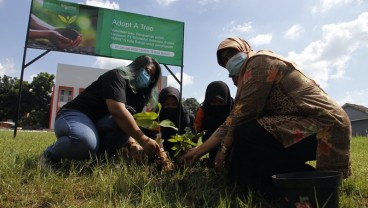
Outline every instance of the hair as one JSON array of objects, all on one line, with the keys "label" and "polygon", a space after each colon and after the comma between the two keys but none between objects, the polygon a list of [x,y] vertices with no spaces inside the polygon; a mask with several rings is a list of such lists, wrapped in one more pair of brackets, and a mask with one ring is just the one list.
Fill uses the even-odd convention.
[{"label": "hair", "polygon": [[[155,87],[156,87],[159,80],[161,76],[161,69],[160,65],[155,59],[151,57],[146,55],[142,55],[133,60],[129,65],[125,66],[118,67],[120,70],[123,78],[127,79],[129,83],[129,85],[134,93],[139,93],[143,94],[145,101],[146,105],[148,103],[152,96],[152,92]],[[155,64],[156,71],[154,75],[151,79],[155,80],[149,84],[147,88],[139,89],[136,86],[136,79],[143,69],[144,71],[147,66],[147,65],[151,63]]]}]

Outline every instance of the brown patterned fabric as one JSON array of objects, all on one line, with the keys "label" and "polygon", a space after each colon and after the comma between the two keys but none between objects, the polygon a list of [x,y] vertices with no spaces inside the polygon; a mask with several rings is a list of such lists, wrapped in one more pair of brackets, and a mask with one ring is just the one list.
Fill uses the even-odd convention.
[{"label": "brown patterned fabric", "polygon": [[307,77],[299,70],[295,64],[278,55],[268,51],[261,51],[256,54],[249,57],[243,66],[239,76],[237,93],[234,108],[225,122],[218,130],[218,136],[226,134],[226,139],[232,138],[233,128],[243,122],[256,119],[260,125],[273,135],[285,148],[290,146],[300,141],[313,134],[317,134],[318,144],[317,146],[316,165],[317,170],[332,170],[341,171],[344,177],[348,177],[351,173],[350,154],[351,125],[348,117],[344,110],[334,101],[330,99],[326,93],[312,80]]}]

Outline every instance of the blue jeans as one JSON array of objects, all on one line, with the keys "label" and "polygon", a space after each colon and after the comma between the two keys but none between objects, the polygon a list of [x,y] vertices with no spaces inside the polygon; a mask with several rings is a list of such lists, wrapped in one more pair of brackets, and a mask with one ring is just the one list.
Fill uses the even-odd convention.
[{"label": "blue jeans", "polygon": [[113,120],[111,115],[108,115],[102,118],[95,123],[86,115],[76,110],[70,109],[62,109],[58,114],[55,121],[55,134],[57,138],[56,142],[45,150],[45,155],[49,158],[56,161],[65,158],[78,160],[89,159],[97,154],[102,154],[106,153],[110,156],[114,155],[128,140],[129,136],[120,129]]}]

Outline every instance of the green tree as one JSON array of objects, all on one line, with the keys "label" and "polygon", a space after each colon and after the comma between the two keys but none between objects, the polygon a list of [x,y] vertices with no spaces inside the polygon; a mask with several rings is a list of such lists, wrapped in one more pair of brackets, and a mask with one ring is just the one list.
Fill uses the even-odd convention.
[{"label": "green tree", "polygon": [[[43,128],[48,127],[52,88],[54,84],[54,80],[55,76],[51,74],[45,73],[41,73],[33,79],[32,83],[26,82],[28,81],[23,81],[21,98],[19,116],[18,121],[18,125],[27,128]],[[0,121],[9,120],[15,121],[16,115],[16,110],[18,105],[19,93],[19,88],[20,80],[5,75],[2,77],[0,77]]]},{"label": "green tree", "polygon": [[[0,79],[0,120],[2,121],[6,120],[10,120],[14,121],[16,112],[16,108],[18,104],[19,81],[17,78],[13,78],[5,75]],[[24,82],[25,87],[27,90],[28,83],[29,82]],[[26,104],[22,106],[24,109],[28,106]]]},{"label": "green tree", "polygon": [[31,83],[28,90],[24,90],[24,95],[22,98],[23,102],[28,101],[26,102],[32,103],[31,109],[27,109],[27,115],[23,116],[24,125],[29,128],[44,128],[48,127],[50,112],[51,97],[52,89],[54,85],[54,80],[55,76],[53,74],[49,74],[45,72],[42,72],[36,76]]},{"label": "green tree", "polygon": [[185,99],[183,97],[183,102],[182,100],[183,105],[187,110],[192,112],[194,116],[195,114],[196,116],[197,110],[200,104],[199,103],[195,98],[191,98]]}]

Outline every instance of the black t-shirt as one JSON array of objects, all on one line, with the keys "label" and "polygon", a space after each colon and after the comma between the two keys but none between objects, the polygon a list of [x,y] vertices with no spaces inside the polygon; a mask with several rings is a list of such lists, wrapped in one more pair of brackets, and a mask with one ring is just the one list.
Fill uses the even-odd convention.
[{"label": "black t-shirt", "polygon": [[132,113],[141,112],[145,104],[143,95],[139,93],[135,94],[133,92],[129,86],[128,81],[123,78],[118,69],[113,69],[103,74],[95,81],[90,85],[80,94],[73,100],[64,105],[63,108],[75,109],[85,114],[93,120],[94,122],[101,118],[109,113],[106,103],[106,99],[111,99],[125,104],[128,110]]}]

